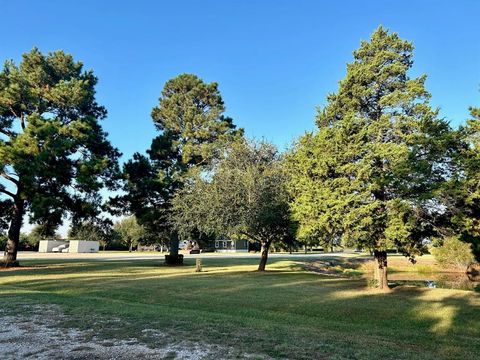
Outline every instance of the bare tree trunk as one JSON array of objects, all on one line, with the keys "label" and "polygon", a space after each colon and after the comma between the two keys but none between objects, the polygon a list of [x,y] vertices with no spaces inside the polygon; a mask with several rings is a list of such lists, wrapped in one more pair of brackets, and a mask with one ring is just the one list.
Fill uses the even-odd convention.
[{"label": "bare tree trunk", "polygon": [[168,265],[182,265],[183,263],[183,255],[179,255],[179,238],[177,233],[176,232],[171,234],[170,241],[170,245],[169,254],[165,256],[165,263]]},{"label": "bare tree trunk", "polygon": [[172,234],[170,238],[170,251],[169,255],[173,258],[177,258],[179,253],[179,238],[177,233],[176,232]]},{"label": "bare tree trunk", "polygon": [[4,254],[4,262],[6,266],[13,266],[17,264],[17,255],[20,237],[20,233],[23,220],[24,210],[25,205],[24,200],[19,199],[15,199],[14,204],[12,219],[10,225],[8,233],[8,238],[7,243]]},{"label": "bare tree trunk", "polygon": [[267,265],[268,255],[269,249],[271,244],[271,240],[267,240],[269,241],[262,241],[261,246],[261,258],[260,263],[258,267],[258,271],[265,271],[266,263]]},{"label": "bare tree trunk", "polygon": [[129,247],[129,252],[132,252],[133,244],[133,242],[130,242]]},{"label": "bare tree trunk", "polygon": [[377,281],[377,287],[381,290],[388,290],[387,267],[387,251],[382,251],[374,250],[375,266],[375,278]]}]

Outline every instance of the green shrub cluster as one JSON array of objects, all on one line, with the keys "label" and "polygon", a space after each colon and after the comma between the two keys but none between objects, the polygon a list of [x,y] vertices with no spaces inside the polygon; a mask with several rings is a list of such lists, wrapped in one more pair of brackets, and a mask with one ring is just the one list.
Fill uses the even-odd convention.
[{"label": "green shrub cluster", "polygon": [[475,259],[472,250],[472,245],[468,243],[463,242],[456,237],[449,237],[444,239],[442,243],[437,246],[432,247],[430,251],[440,265],[460,269],[467,269],[468,266],[474,263]]}]

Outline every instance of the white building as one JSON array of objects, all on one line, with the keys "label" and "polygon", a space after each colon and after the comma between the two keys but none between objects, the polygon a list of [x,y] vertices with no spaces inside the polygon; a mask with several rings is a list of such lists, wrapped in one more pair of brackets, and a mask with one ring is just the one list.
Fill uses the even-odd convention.
[{"label": "white building", "polygon": [[53,252],[52,251],[52,249],[61,245],[65,245],[69,243],[67,241],[57,240],[41,240],[39,243],[39,248],[38,252],[43,253]]},{"label": "white building", "polygon": [[69,240],[71,241],[53,240],[41,240],[39,244],[39,252],[45,253],[52,252],[52,248],[58,247],[62,245],[66,245],[64,250],[61,252],[78,253],[95,253],[99,251],[99,242],[97,241]]},{"label": "white building", "polygon": [[69,241],[69,252],[72,253],[97,253],[99,250],[99,242],[97,241],[88,241],[76,240],[73,240]]}]

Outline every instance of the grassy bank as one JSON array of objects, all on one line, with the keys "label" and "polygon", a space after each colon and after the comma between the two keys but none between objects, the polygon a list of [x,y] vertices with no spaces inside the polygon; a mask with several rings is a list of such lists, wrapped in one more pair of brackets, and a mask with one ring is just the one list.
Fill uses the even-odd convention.
[{"label": "grassy bank", "polygon": [[[68,316],[62,318],[57,326],[89,329],[92,333],[112,340],[134,338],[153,346],[162,342],[174,343],[186,338],[194,342],[214,344],[236,348],[239,357],[246,352],[279,358],[388,359],[474,359],[480,352],[480,293],[456,290],[399,287],[386,294],[369,290],[362,279],[333,277],[307,271],[301,260],[272,259],[267,274],[254,273],[258,261],[251,259],[209,259],[203,260],[205,272],[194,273],[194,261],[187,260],[186,266],[175,268],[162,267],[157,260],[89,261],[24,261],[30,268],[0,271],[0,298],[3,304],[21,304],[12,309],[28,315],[30,304],[55,304]],[[148,336],[144,329],[156,329],[167,335],[163,337]]]}]

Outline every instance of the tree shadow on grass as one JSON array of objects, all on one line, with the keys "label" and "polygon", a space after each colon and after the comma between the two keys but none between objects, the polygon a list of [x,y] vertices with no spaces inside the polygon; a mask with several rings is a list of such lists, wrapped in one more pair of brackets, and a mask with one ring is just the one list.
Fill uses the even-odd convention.
[{"label": "tree shadow on grass", "polygon": [[[449,359],[454,358],[474,358],[480,351],[480,295],[472,292],[404,287],[398,287],[386,294],[367,289],[364,279],[341,279],[296,270],[297,261],[290,265],[282,263],[286,259],[276,258],[269,262],[270,267],[279,268],[262,274],[249,270],[255,263],[250,259],[204,262],[207,267],[211,266],[217,269],[206,273],[195,274],[193,260],[182,268],[160,268],[157,261],[145,260],[106,262],[69,262],[67,267],[27,271],[13,283],[1,290],[0,298],[5,303],[26,302],[42,304],[57,304],[68,315],[63,326],[90,328],[95,334],[117,340],[138,336],[155,347],[155,339],[142,338],[144,329],[155,329],[170,334],[172,341],[183,337],[196,341],[236,347],[242,351],[263,354],[276,358],[306,359],[321,358]],[[247,266],[247,270],[229,271],[227,264],[233,266]]]}]

